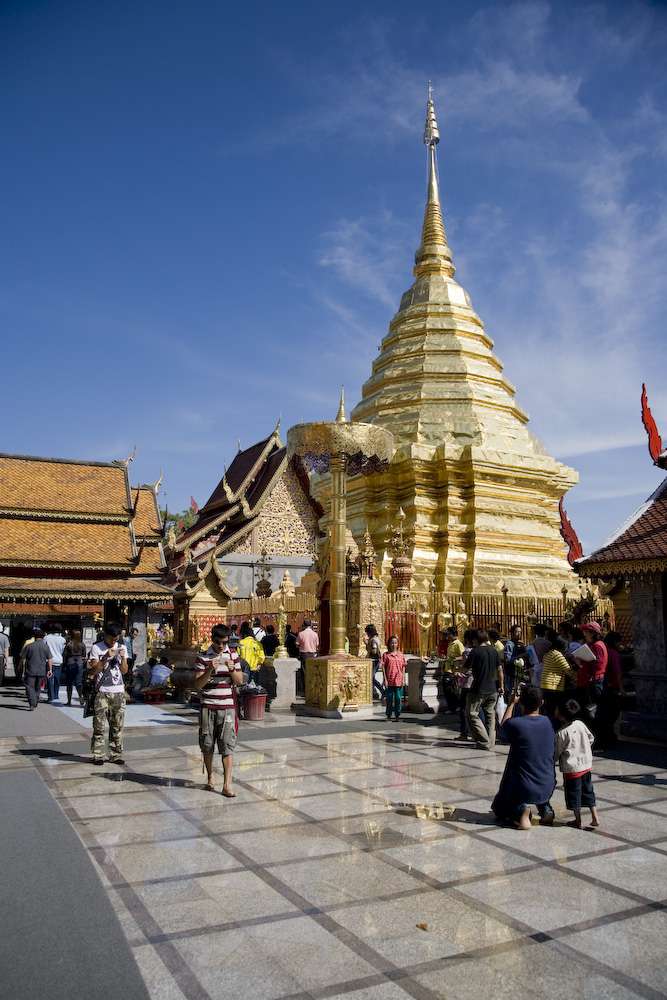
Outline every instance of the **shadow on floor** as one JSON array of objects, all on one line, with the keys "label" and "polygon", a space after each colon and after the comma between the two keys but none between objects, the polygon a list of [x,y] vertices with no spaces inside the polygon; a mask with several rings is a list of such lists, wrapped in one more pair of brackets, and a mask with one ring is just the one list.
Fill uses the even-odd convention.
[{"label": "shadow on floor", "polygon": [[655,744],[634,743],[628,740],[622,740],[614,747],[595,755],[603,759],[614,760],[645,765],[650,768],[667,769],[667,746]]},{"label": "shadow on floor", "polygon": [[616,781],[629,784],[635,784],[649,786],[667,786],[667,778],[661,778],[652,773],[636,775],[600,775],[599,777],[605,781]]},{"label": "shadow on floor", "polygon": [[100,776],[112,782],[128,782],[146,785],[169,787],[199,788],[201,789],[205,787],[204,779],[200,782],[195,781],[188,779],[164,777],[155,775],[121,771],[112,773],[107,771],[103,771]]},{"label": "shadow on floor", "polygon": [[11,752],[15,754],[28,757],[37,757],[41,759],[53,759],[78,763],[91,763],[91,757],[89,753],[85,756],[69,752],[65,752],[52,748],[38,748],[32,747],[30,748],[19,748]]}]

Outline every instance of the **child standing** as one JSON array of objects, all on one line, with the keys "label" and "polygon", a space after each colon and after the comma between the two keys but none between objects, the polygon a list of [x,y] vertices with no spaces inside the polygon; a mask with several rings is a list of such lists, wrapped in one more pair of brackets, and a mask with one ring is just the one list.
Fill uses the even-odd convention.
[{"label": "child standing", "polygon": [[398,639],[395,635],[388,638],[388,649],[383,655],[381,660],[383,677],[386,690],[386,714],[387,720],[391,720],[392,710],[395,715],[395,720],[398,721],[401,711],[406,661],[404,654],[398,650]]},{"label": "child standing", "polygon": [[600,826],[592,780],[592,747],[594,736],[584,722],[576,716],[582,711],[576,700],[571,699],[558,705],[555,711],[556,719],[561,725],[555,736],[554,760],[558,761],[564,780],[565,805],[574,812],[574,820],[567,824],[578,829],[582,828],[581,813],[582,805],[591,808],[591,827]]}]

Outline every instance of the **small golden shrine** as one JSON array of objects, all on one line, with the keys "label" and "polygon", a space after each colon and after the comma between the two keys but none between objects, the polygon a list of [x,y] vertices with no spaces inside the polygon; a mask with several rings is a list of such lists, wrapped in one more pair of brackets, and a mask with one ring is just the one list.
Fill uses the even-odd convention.
[{"label": "small golden shrine", "polygon": [[[512,596],[548,597],[574,585],[560,533],[559,499],[579,478],[574,470],[553,459],[527,425],[529,416],[514,399],[515,389],[504,375],[502,362],[493,352],[493,342],[471,305],[468,293],[454,281],[454,268],[443,225],[436,167],[436,144],[440,141],[433,103],[429,97],[424,141],[428,150],[429,182],[421,244],[415,255],[414,282],[404,294],[362,392],[362,400],[351,412],[351,421],[379,424],[394,433],[395,451],[389,471],[384,476],[357,476],[348,482],[348,524],[355,538],[362,538],[367,527],[379,559],[381,578],[391,591],[399,586],[426,593],[432,589],[462,594],[499,594],[504,586]],[[326,509],[330,480],[313,481],[313,491]],[[400,518],[402,553],[393,552],[389,540]],[[398,561],[409,562],[408,583]]]}]

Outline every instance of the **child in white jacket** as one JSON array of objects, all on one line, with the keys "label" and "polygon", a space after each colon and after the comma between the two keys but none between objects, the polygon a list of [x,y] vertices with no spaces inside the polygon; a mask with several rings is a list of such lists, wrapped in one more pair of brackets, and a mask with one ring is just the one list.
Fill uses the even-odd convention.
[{"label": "child in white jacket", "polygon": [[564,789],[566,806],[574,812],[574,820],[567,824],[578,829],[582,828],[581,815],[582,805],[591,808],[591,828],[600,826],[592,780],[592,766],[593,762],[592,747],[594,736],[582,720],[576,718],[580,711],[580,707],[577,701],[571,699],[559,705],[555,711],[556,720],[562,725],[555,736],[554,760],[558,762],[564,779]]}]

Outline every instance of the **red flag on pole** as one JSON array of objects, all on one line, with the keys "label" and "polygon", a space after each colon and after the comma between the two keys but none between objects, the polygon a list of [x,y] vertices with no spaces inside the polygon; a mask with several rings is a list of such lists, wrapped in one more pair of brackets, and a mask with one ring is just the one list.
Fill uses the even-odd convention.
[{"label": "red flag on pole", "polygon": [[177,521],[179,532],[183,532],[184,531],[184,527],[182,522],[180,518],[178,518]]},{"label": "red flag on pole", "polygon": [[197,504],[192,496],[191,497],[191,506],[195,514],[197,514],[199,509]]}]

